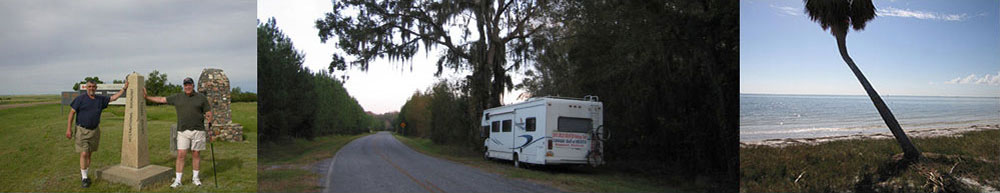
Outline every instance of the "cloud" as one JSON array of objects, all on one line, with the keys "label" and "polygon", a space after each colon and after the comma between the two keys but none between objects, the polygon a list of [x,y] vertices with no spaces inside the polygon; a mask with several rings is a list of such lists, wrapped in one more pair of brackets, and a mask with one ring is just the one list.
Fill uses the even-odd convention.
[{"label": "cloud", "polygon": [[964,13],[960,14],[944,14],[933,12],[916,10],[893,8],[895,7],[887,7],[878,9],[877,14],[880,16],[899,17],[932,20],[957,21],[962,21],[969,18],[967,14]]},{"label": "cloud", "polygon": [[803,15],[803,11],[799,8],[792,7],[788,6],[776,6],[772,4],[770,7],[778,10],[780,14],[795,16],[799,16]]},{"label": "cloud", "polygon": [[1000,72],[997,72],[997,74],[985,74],[982,76],[978,76],[974,74],[969,75],[964,77],[957,77],[948,81],[943,82],[946,84],[969,84],[986,85],[995,86],[1000,85]]}]

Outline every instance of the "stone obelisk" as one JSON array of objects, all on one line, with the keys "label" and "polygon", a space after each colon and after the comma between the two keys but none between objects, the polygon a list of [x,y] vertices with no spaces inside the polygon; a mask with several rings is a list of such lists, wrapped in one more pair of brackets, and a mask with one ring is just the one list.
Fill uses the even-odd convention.
[{"label": "stone obelisk", "polygon": [[121,164],[117,165],[98,171],[98,176],[102,179],[112,182],[121,183],[131,186],[138,190],[161,181],[169,180],[173,172],[173,168],[149,164],[149,155],[148,148],[145,107],[145,102],[141,89],[145,86],[143,76],[133,72],[127,78],[129,86],[126,90],[126,103],[122,136]]}]

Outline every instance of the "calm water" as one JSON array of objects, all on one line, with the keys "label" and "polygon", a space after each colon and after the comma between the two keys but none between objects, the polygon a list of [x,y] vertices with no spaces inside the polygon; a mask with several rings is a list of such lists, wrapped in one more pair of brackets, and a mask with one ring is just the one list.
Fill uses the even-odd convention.
[{"label": "calm water", "polygon": [[[799,95],[740,94],[740,141],[758,141],[768,139],[795,138],[852,135],[850,134],[890,133],[868,96],[862,95],[857,96]],[[934,128],[963,127],[979,124],[1000,124],[1000,98],[958,97],[892,96],[882,96],[904,130],[914,130]]]}]

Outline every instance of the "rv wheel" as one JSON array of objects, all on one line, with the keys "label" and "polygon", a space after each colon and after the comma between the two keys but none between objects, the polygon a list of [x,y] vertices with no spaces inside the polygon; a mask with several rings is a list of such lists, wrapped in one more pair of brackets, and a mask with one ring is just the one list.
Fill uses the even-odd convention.
[{"label": "rv wheel", "polygon": [[514,164],[515,168],[520,168],[521,166],[519,165],[521,165],[519,161],[518,156],[517,154],[514,154],[513,159]]}]

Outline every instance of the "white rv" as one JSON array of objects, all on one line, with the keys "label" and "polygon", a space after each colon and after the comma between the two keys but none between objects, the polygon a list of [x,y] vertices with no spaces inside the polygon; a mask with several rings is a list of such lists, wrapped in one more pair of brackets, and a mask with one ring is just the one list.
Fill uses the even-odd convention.
[{"label": "white rv", "polygon": [[484,138],[484,158],[489,159],[493,158],[513,161],[515,167],[520,167],[524,163],[539,165],[566,164],[588,164],[594,166],[603,165],[603,141],[607,139],[607,132],[603,127],[603,105],[596,96],[588,96],[583,99],[549,97],[531,98],[524,102],[488,109],[484,111],[481,118],[482,134]]}]

